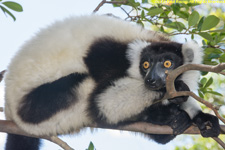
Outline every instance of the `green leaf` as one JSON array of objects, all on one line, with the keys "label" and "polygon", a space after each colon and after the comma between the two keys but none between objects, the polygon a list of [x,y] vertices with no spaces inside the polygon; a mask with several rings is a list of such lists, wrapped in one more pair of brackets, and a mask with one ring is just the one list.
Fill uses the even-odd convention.
[{"label": "green leaf", "polygon": [[204,88],[206,88],[210,86],[213,82],[213,78],[211,76],[209,80],[208,80],[204,86]]},{"label": "green leaf", "polygon": [[184,24],[180,22],[176,22],[178,29],[178,31],[181,31],[186,28]]},{"label": "green leaf", "polygon": [[[135,2],[135,0],[128,0],[128,1],[127,5],[131,6],[136,9],[138,9],[136,8],[141,5],[140,4],[139,2]],[[121,1],[122,0],[120,0],[120,1]]]},{"label": "green leaf", "polygon": [[202,27],[202,25],[205,19],[205,17],[202,17],[199,22],[197,27],[198,31],[200,31]]},{"label": "green leaf", "polygon": [[218,29],[216,30],[211,30],[208,32],[225,32],[225,29]]},{"label": "green leaf", "polygon": [[23,10],[22,6],[19,4],[15,2],[7,1],[2,3],[3,4],[9,8],[13,10],[18,12],[22,12]]},{"label": "green leaf", "polygon": [[209,15],[211,16],[206,17],[202,25],[202,26],[201,30],[204,31],[204,30],[208,30],[214,27],[219,23],[220,19],[217,17],[213,15]]},{"label": "green leaf", "polygon": [[152,10],[151,8],[147,14],[151,16],[153,16],[163,13],[165,11],[161,8],[152,8]]},{"label": "green leaf", "polygon": [[191,7],[193,7],[201,4],[199,3],[188,3],[187,5]]},{"label": "green leaf", "polygon": [[208,74],[208,72],[202,71],[201,70],[201,75],[204,76]]},{"label": "green leaf", "polygon": [[180,10],[180,4],[178,3],[173,3],[171,6],[174,13],[176,16],[177,12],[181,11]]},{"label": "green leaf", "polygon": [[2,6],[0,6],[0,7],[5,14],[7,14],[12,17],[15,22],[16,20],[16,19],[14,15],[12,13]]},{"label": "green leaf", "polygon": [[160,28],[161,33],[162,32],[166,32],[165,31],[162,25]]},{"label": "green leaf", "polygon": [[91,141],[87,150],[94,150],[94,146],[92,142]]},{"label": "green leaf", "polygon": [[189,16],[188,21],[188,25],[191,26],[192,26],[196,25],[199,20],[200,15],[199,14],[197,11],[193,11],[191,15]]},{"label": "green leaf", "polygon": [[218,96],[224,96],[222,94],[215,91],[206,91],[206,93],[210,93]]},{"label": "green leaf", "polygon": [[223,53],[220,49],[214,48],[207,48],[204,50],[206,54],[212,54],[210,53],[219,54]]},{"label": "green leaf", "polygon": [[145,17],[145,13],[143,9],[141,12],[141,19],[143,20]]},{"label": "green leaf", "polygon": [[200,82],[202,85],[205,85],[207,81],[207,79],[205,77],[201,79]]},{"label": "green leaf", "polygon": [[172,22],[165,25],[165,26],[169,28],[177,29],[177,26],[175,22]]},{"label": "green leaf", "polygon": [[198,89],[198,93],[201,98],[205,98],[204,97],[203,93],[199,90]]},{"label": "green leaf", "polygon": [[222,55],[221,55],[219,59],[220,63],[221,63],[225,62],[225,54],[224,54]]},{"label": "green leaf", "polygon": [[179,22],[172,22],[170,23],[165,25],[166,27],[176,29],[179,31],[183,31],[181,30],[185,29],[185,25],[183,23]]},{"label": "green leaf", "polygon": [[[208,55],[208,59],[217,59],[220,57],[220,54],[218,54],[212,53]],[[212,60],[210,61],[214,62]]]},{"label": "green leaf", "polygon": [[210,41],[213,41],[213,38],[209,33],[205,32],[202,32],[198,33],[200,36]]},{"label": "green leaf", "polygon": [[180,17],[185,19],[189,17],[189,13],[185,11],[180,11],[175,14]]}]

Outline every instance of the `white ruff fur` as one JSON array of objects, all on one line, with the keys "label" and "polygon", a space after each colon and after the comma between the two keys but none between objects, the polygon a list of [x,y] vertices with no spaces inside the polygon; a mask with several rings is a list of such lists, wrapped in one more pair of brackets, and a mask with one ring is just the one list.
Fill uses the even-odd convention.
[{"label": "white ruff fur", "polygon": [[143,79],[142,80],[138,80],[133,78],[125,77],[127,78],[122,78],[114,82],[113,86],[110,87],[106,89],[103,93],[98,96],[98,107],[99,107],[101,111],[101,115],[105,116],[108,119],[110,119],[106,121],[113,124],[119,123],[118,122],[136,115],[142,112],[144,109],[152,104],[152,100],[158,99],[160,96],[159,92],[151,91],[150,91],[145,87]]},{"label": "white ruff fur", "polygon": [[144,48],[151,44],[150,43],[145,41],[139,40],[135,40],[135,41],[131,43],[128,45],[128,49],[127,54],[126,54],[131,63],[131,65],[127,72],[128,72],[129,76],[130,76],[137,79],[143,80],[143,79],[140,73],[139,69],[141,53],[143,49]]},{"label": "white ruff fur", "polygon": [[[184,44],[183,43],[182,50],[183,54],[189,53],[190,52],[186,52],[189,51],[194,54],[193,55],[192,62],[188,62],[186,59],[184,64],[192,63],[190,64],[200,64],[202,63],[203,53],[202,49],[198,46],[198,44],[193,41],[191,41]],[[188,71],[182,74],[182,80],[187,84],[191,91],[196,91],[198,87],[198,83],[200,75],[200,72],[198,71]],[[199,104],[198,104],[196,100],[191,97],[189,97],[187,101],[182,105],[182,109],[184,109],[189,115],[192,118],[196,115],[201,108]]]}]

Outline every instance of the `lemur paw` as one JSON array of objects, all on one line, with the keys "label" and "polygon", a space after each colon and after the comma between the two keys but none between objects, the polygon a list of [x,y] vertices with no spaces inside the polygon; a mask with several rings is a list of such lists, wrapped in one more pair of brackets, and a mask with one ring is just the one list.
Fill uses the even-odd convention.
[{"label": "lemur paw", "polygon": [[180,109],[181,110],[175,110],[175,112],[173,112],[173,118],[171,122],[170,121],[170,126],[173,130],[173,134],[176,135],[181,134],[188,128],[192,125],[192,121],[189,116],[186,112]]},{"label": "lemur paw", "polygon": [[217,117],[206,113],[201,112],[193,118],[193,122],[197,125],[200,131],[202,136],[205,137],[217,137],[220,133],[220,127],[219,122]]},{"label": "lemur paw", "polygon": [[[190,91],[189,87],[183,82],[183,81],[179,80],[175,82],[175,87],[177,91]],[[188,97],[189,96],[179,96],[181,97],[177,97],[170,99],[168,99],[169,101],[176,104],[180,104],[187,101]]]}]

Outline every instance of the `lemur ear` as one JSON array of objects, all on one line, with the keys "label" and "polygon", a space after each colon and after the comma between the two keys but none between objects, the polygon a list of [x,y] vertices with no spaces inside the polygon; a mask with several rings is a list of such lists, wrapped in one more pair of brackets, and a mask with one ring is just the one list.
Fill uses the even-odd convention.
[{"label": "lemur ear", "polygon": [[190,41],[188,42],[183,44],[182,47],[182,53],[184,57],[184,64],[192,63],[193,64],[200,64],[202,61],[203,52],[200,46],[194,41]]}]

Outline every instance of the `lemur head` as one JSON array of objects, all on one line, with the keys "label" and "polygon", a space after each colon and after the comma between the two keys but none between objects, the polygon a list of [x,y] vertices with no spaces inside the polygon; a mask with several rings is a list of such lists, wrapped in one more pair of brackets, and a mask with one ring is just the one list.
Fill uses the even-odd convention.
[{"label": "lemur head", "polygon": [[[128,73],[132,76],[138,78],[142,78],[146,87],[151,90],[165,90],[166,80],[166,72],[170,70],[173,70],[180,66],[184,64],[191,63],[201,63],[202,54],[201,50],[198,45],[194,42],[193,41],[183,44],[178,43],[174,42],[153,42],[149,43],[144,41],[136,41],[131,44],[130,45],[130,55],[128,55],[129,59],[133,59],[135,61],[131,61],[131,69],[128,70]],[[138,63],[139,66],[133,64]],[[138,72],[134,70],[138,68]],[[177,77],[180,78],[181,76]]]},{"label": "lemur head", "polygon": [[183,58],[181,50],[182,48],[182,44],[176,43],[151,43],[150,45],[144,48],[141,54],[140,65],[140,72],[144,79],[145,83],[146,86],[151,90],[157,90],[161,89],[165,87],[166,79],[166,71],[171,70],[172,70],[183,64]]}]

